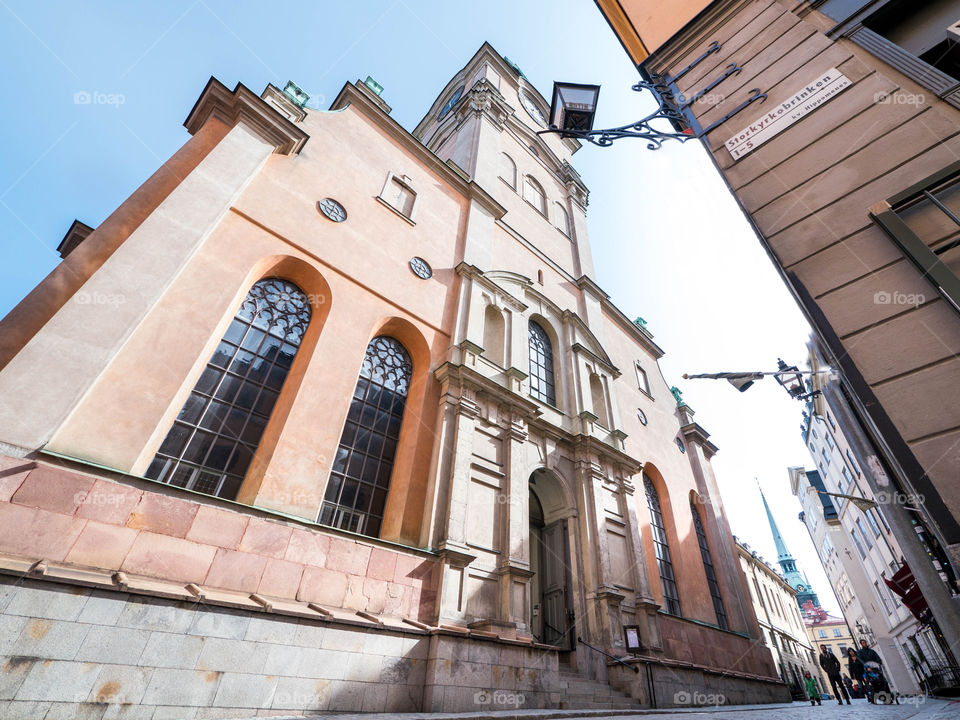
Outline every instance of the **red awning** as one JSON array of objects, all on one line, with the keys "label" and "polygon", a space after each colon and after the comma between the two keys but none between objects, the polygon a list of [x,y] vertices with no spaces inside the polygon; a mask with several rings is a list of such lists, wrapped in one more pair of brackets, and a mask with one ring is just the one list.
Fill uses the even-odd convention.
[{"label": "red awning", "polygon": [[913,574],[908,565],[904,564],[890,579],[883,580],[893,593],[900,597],[903,603],[921,623],[926,624],[930,618],[930,612],[929,607]]}]

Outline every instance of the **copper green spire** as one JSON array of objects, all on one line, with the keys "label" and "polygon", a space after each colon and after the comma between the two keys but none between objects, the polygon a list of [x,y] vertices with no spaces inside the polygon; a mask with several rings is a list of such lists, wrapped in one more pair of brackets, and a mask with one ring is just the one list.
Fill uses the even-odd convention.
[{"label": "copper green spire", "polygon": [[798,571],[795,558],[791,555],[781,534],[764,495],[758,483],[758,487],[775,543],[777,552],[777,559],[787,583],[798,592],[797,599],[798,604],[801,608],[809,600],[817,607],[819,604],[817,595],[813,593],[806,578]]},{"label": "copper green spire", "polygon": [[[761,488],[760,492],[761,497],[775,543],[778,557],[778,562],[782,565],[785,560],[793,562],[794,560],[789,551],[773,517],[771,511]],[[785,568],[784,572],[787,572]]]}]

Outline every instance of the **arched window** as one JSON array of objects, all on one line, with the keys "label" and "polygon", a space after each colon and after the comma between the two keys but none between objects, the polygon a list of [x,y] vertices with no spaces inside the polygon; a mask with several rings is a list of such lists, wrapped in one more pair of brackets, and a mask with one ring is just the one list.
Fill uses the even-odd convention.
[{"label": "arched window", "polygon": [[593,409],[593,413],[597,416],[599,424],[606,428],[610,428],[610,423],[602,380],[596,373],[591,373],[589,382]]},{"label": "arched window", "polygon": [[559,202],[555,202],[556,214],[556,227],[565,235],[570,237],[571,235],[570,219],[566,209]]},{"label": "arched window", "polygon": [[511,157],[505,152],[501,154],[501,178],[512,188],[516,191],[517,185],[517,168],[515,163]]},{"label": "arched window", "polygon": [[483,342],[484,354],[487,358],[501,367],[505,365],[504,349],[505,343],[505,325],[502,313],[496,306],[491,304],[486,307],[484,318],[484,325]]},{"label": "arched window", "polygon": [[528,175],[525,178],[524,198],[544,216],[547,214],[546,197],[543,188],[535,179]]},{"label": "arched window", "polygon": [[546,331],[536,322],[532,320],[529,323],[529,370],[530,392],[531,396],[548,404],[555,406],[556,402],[554,379],[554,369],[552,345]]},{"label": "arched window", "polygon": [[379,535],[412,372],[412,363],[408,353],[401,343],[392,337],[378,336],[369,343],[338,448],[318,521],[323,524],[375,537]]},{"label": "arched window", "polygon": [[681,611],[678,593],[659,496],[650,478],[645,473],[643,476],[645,492],[650,514],[651,528],[659,574],[666,606],[665,611],[672,615],[681,616]]},{"label": "arched window", "polygon": [[254,454],[310,320],[311,310],[307,296],[296,286],[280,278],[268,278],[253,285],[191,393],[149,467],[145,476],[173,485],[229,499],[235,498]]},{"label": "arched window", "polygon": [[714,607],[718,625],[724,629],[728,629],[728,623],[717,579],[710,552],[704,527],[699,513],[695,505],[691,503],[691,511],[707,580]]}]

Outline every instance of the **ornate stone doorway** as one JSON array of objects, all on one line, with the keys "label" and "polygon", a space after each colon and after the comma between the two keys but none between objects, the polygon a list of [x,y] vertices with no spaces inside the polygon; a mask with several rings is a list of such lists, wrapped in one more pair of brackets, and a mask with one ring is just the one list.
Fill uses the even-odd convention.
[{"label": "ornate stone doorway", "polygon": [[558,480],[546,472],[538,471],[531,476],[529,499],[531,572],[535,573],[531,579],[531,606],[530,613],[532,634],[541,642],[567,650],[574,650],[576,633],[574,623],[567,517],[554,518],[552,511],[563,496]]}]

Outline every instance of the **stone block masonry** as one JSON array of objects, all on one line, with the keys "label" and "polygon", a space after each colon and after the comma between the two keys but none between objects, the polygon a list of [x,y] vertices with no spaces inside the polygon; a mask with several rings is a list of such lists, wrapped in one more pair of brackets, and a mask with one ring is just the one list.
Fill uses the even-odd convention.
[{"label": "stone block masonry", "polygon": [[220,508],[162,484],[142,480],[135,486],[68,470],[56,465],[0,455],[0,553],[132,574],[361,611],[432,622],[440,568],[435,554],[338,535],[334,530],[226,503]]},{"label": "stone block masonry", "polygon": [[0,579],[0,716],[5,720],[161,718],[189,719],[250,716],[269,710],[297,715],[324,712],[411,712],[429,708],[446,711],[549,707],[558,703],[556,652],[504,641],[448,635],[443,629],[395,631],[384,628],[356,627],[333,620],[299,618],[214,606],[200,601],[174,600],[3,575]]}]

